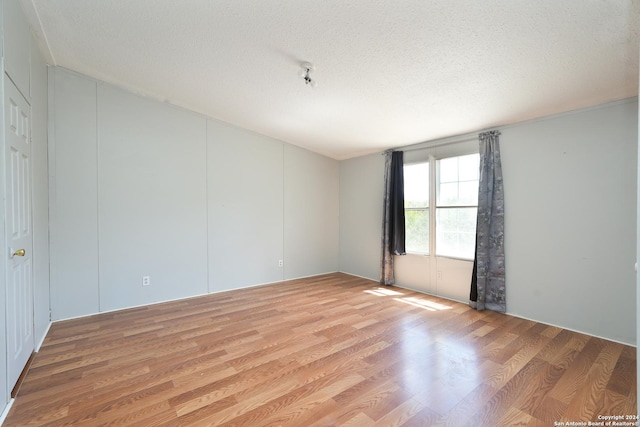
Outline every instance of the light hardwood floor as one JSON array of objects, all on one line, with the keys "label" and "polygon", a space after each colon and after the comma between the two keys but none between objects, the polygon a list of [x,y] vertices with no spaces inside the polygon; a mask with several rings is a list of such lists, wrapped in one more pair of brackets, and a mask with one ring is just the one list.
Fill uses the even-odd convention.
[{"label": "light hardwood floor", "polygon": [[172,426],[441,426],[548,426],[567,421],[597,421],[599,416],[636,415],[636,351],[633,347],[494,312],[478,312],[465,305],[393,287],[382,287],[371,281],[339,273],[92,316],[53,324],[40,352],[36,356],[4,426],[99,426],[103,425]]}]

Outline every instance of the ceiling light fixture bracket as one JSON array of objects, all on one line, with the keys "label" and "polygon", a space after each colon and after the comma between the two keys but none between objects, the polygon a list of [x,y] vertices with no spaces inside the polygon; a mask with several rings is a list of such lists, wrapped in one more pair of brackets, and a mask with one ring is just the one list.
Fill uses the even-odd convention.
[{"label": "ceiling light fixture bracket", "polygon": [[316,81],[311,78],[310,73],[312,71],[315,69],[313,65],[309,62],[304,62],[300,64],[302,68],[299,73],[299,74],[303,79],[306,85],[308,85],[312,87],[316,87],[317,84]]}]

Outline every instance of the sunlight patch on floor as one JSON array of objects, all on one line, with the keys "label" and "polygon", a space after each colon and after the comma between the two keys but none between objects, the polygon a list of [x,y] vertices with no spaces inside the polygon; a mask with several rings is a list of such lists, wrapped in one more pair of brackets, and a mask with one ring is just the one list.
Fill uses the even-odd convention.
[{"label": "sunlight patch on floor", "polygon": [[363,292],[378,296],[390,296],[405,295],[401,292],[395,291],[390,289],[386,289],[380,287],[374,290],[366,290]]},{"label": "sunlight patch on floor", "polygon": [[452,309],[452,307],[432,301],[428,300],[421,299],[416,297],[406,297],[404,298],[394,298],[394,300],[408,304],[431,311],[436,311],[447,310]]},{"label": "sunlight patch on floor", "polygon": [[362,292],[377,296],[383,296],[395,297],[394,300],[400,302],[431,311],[451,310],[453,307],[430,300],[422,299],[418,297],[401,297],[406,294],[402,292],[382,287],[377,287],[379,288],[365,290]]}]

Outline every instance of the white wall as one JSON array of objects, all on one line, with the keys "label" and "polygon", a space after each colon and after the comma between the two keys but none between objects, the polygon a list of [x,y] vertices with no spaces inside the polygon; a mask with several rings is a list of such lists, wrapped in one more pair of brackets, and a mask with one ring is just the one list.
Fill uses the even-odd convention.
[{"label": "white wall", "polygon": [[91,314],[99,311],[98,264],[98,215],[97,124],[97,82],[50,67],[49,93],[50,101],[50,159],[49,167],[51,190],[49,203],[50,211],[51,307],[53,320]]},{"label": "white wall", "polygon": [[210,119],[207,124],[208,159],[209,251],[209,291],[214,292],[279,281],[283,278],[282,268],[278,267],[278,260],[283,259],[283,146],[281,142]]},{"label": "white wall", "polygon": [[[507,311],[512,314],[631,344],[636,342],[635,317],[635,279],[633,268],[635,257],[637,141],[637,100],[628,100],[594,108],[505,127],[500,136],[505,187],[507,291]],[[382,198],[383,156],[374,155],[341,162],[340,271],[378,280],[380,221]],[[467,300],[471,268],[470,262],[436,258],[436,267],[426,257],[396,257],[397,284],[459,300]],[[440,280],[434,270],[443,276]]]},{"label": "white wall", "polygon": [[[338,162],[279,141],[206,118],[200,115],[141,97],[59,68],[50,70],[53,124],[50,139],[52,184],[50,193],[52,297],[53,318],[57,320],[121,308],[278,281],[291,278],[338,270]],[[151,276],[151,285],[143,288],[141,276]],[[285,261],[285,269],[277,266],[280,259]]]},{"label": "white wall", "polygon": [[5,38],[4,53],[4,71],[9,75],[16,86],[27,100],[30,100],[30,55],[31,45],[30,28],[18,0],[3,0],[3,18]]},{"label": "white wall", "polygon": [[284,278],[288,279],[337,271],[338,267],[339,229],[339,168],[338,162],[292,145],[284,144],[284,261]]},{"label": "white wall", "polygon": [[470,285],[473,263],[472,261],[432,256],[426,256],[415,254],[408,254],[404,256],[394,256],[396,285],[402,287],[439,296],[461,302],[469,302]]},{"label": "white wall", "polygon": [[384,158],[380,153],[366,156],[340,161],[340,271],[371,279],[378,281],[380,277],[380,269],[381,255],[380,246],[382,222],[384,171]]},{"label": "white wall", "polygon": [[33,227],[33,275],[34,297],[34,334],[37,351],[40,344],[43,340],[50,324],[49,228],[48,205],[49,184],[48,175],[48,146],[47,142],[48,122],[48,85],[47,68],[37,48],[36,40],[32,38],[31,43],[31,81],[30,85],[31,95],[32,135],[32,179],[33,187],[32,191]]},{"label": "white wall", "polygon": [[629,102],[621,102],[579,112],[527,123],[502,130],[501,141],[505,194],[505,236],[507,283],[507,309],[509,313],[635,345],[635,288],[634,283],[637,152],[637,101]]},{"label": "white wall", "polygon": [[[97,123],[98,147],[98,231],[100,312],[207,293],[206,140],[206,122],[204,118],[186,111],[140,97],[104,84],[99,84],[97,94],[98,119]],[[142,286],[142,276],[149,276],[150,286]]]}]

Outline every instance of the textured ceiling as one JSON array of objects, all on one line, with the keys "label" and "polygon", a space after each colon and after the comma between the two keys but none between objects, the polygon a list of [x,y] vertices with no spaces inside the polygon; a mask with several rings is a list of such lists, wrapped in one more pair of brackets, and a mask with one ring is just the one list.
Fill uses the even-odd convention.
[{"label": "textured ceiling", "polygon": [[[210,0],[21,0],[51,63],[338,159],[473,131],[638,95],[639,0],[345,0],[254,0],[232,1]],[[302,61],[311,61],[316,68],[311,75],[318,87],[305,86],[298,73]]]}]

